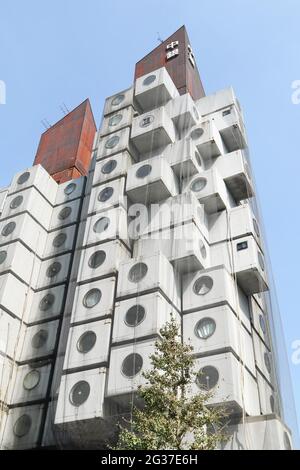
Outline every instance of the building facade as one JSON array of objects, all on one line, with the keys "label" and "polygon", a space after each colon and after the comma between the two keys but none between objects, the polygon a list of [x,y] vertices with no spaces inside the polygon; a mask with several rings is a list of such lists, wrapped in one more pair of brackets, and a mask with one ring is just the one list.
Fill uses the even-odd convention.
[{"label": "building facade", "polygon": [[137,64],[133,86],[106,99],[101,127],[96,131],[89,102],[85,102],[43,134],[33,166],[14,175],[10,187],[0,190],[0,439],[2,449],[63,448],[102,448],[115,434],[115,425],[121,415],[130,412],[138,385],[144,382],[140,372],[150,368],[149,360],[161,326],[173,316],[181,326],[184,340],[193,344],[199,376],[194,386],[195,394],[205,388],[214,390],[212,404],[226,403],[230,412],[228,449],[288,449],[292,447],[291,433],[285,424],[274,351],[275,345],[271,326],[272,310],[268,301],[269,281],[260,221],[255,202],[255,188],[247,149],[248,145],[240,104],[231,87],[206,97],[186,30],[182,27]]}]

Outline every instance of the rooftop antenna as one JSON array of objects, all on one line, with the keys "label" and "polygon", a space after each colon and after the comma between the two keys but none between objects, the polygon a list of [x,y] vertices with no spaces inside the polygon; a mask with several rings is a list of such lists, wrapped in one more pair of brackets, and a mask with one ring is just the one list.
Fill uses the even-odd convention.
[{"label": "rooftop antenna", "polygon": [[40,121],[46,130],[48,130],[51,126],[48,121],[48,120],[44,118],[44,119]]},{"label": "rooftop antenna", "polygon": [[45,118],[44,120],[46,124],[48,127],[49,129],[51,126],[51,125],[47,119]]},{"label": "rooftop antenna", "polygon": [[157,32],[157,40],[162,44],[164,41],[161,39],[160,34],[161,33]]},{"label": "rooftop antenna", "polygon": [[70,111],[64,102],[62,103],[64,108],[64,109],[66,113],[66,114],[70,112]]},{"label": "rooftop antenna", "polygon": [[67,114],[65,110],[61,104],[59,107],[63,114],[66,115]]}]

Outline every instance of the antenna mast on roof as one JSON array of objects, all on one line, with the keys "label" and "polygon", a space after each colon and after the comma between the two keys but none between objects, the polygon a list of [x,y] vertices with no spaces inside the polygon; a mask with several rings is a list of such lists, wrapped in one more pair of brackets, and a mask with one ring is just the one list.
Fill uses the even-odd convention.
[{"label": "antenna mast on roof", "polygon": [[157,40],[162,44],[164,41],[161,39],[160,34],[161,33],[157,32]]}]

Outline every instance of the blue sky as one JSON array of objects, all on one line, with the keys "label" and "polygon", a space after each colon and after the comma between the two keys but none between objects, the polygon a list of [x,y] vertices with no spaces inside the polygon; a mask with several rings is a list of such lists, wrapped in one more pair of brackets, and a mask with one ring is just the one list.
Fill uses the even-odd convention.
[{"label": "blue sky", "polygon": [[6,83],[6,105],[0,105],[0,187],[9,184],[14,173],[32,164],[40,136],[44,129],[40,121],[45,118],[52,124],[63,116],[59,106],[64,102],[70,110],[89,96],[97,123],[101,118],[104,98],[131,85],[135,63],[158,44],[157,31],[165,39],[184,23],[187,28],[207,95],[232,84],[243,107],[250,145],[250,149],[272,262],[298,411],[300,417],[300,366],[291,362],[292,342],[300,339],[300,321],[298,296],[300,259],[299,240],[300,223],[298,215],[300,162],[299,153],[299,133],[300,105],[292,104],[292,82],[300,78],[300,55],[299,30],[300,2],[296,0],[186,0],[182,3],[166,0],[123,1],[119,0],[53,0],[51,2],[0,0],[0,79]]}]

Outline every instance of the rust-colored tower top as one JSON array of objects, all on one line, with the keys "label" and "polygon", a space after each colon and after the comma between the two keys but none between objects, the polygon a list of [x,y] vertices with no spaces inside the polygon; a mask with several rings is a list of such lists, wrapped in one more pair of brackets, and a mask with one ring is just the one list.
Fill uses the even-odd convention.
[{"label": "rust-colored tower top", "polygon": [[96,126],[89,100],[87,99],[72,111],[42,134],[35,159],[33,164],[41,164],[58,183],[62,183],[79,177],[87,174],[89,168],[94,137],[96,130]]},{"label": "rust-colored tower top", "polygon": [[191,48],[190,43],[185,26],[183,26],[136,64],[135,73],[135,79],[160,68],[164,66],[167,70],[179,92],[181,95],[189,92],[195,101],[205,96],[205,94],[193,53]]}]

